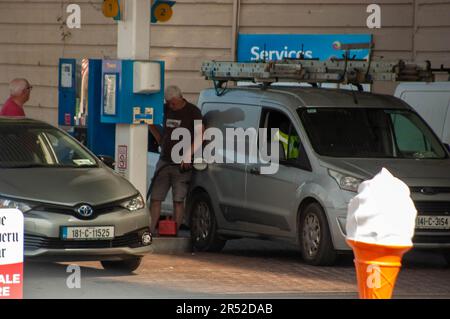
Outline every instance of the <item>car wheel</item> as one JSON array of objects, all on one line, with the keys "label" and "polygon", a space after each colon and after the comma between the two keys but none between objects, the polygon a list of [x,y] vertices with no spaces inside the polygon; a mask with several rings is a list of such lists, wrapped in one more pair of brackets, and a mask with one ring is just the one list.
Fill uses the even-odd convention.
[{"label": "car wheel", "polygon": [[203,251],[216,252],[222,250],[227,241],[221,238],[220,238],[217,232],[217,222],[211,203],[209,196],[205,193],[198,193],[193,195],[190,213],[190,219],[191,239],[194,250]]},{"label": "car wheel", "polygon": [[300,215],[298,231],[300,245],[302,256],[305,262],[312,265],[326,266],[335,264],[337,258],[337,254],[333,246],[327,220],[324,211],[318,203],[311,203],[304,208]]},{"label": "car wheel", "polygon": [[140,266],[142,259],[142,257],[136,257],[134,258],[126,259],[118,261],[101,261],[102,267],[106,270],[110,270],[128,273],[130,273],[134,271]]}]

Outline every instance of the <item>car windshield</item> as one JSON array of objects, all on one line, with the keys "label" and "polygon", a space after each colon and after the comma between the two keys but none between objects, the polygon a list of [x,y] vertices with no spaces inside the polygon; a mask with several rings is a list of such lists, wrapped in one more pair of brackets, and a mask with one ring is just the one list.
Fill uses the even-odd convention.
[{"label": "car windshield", "polygon": [[441,143],[421,118],[414,112],[406,110],[363,108],[300,108],[298,112],[314,149],[319,155],[338,157],[373,158],[400,158],[423,159],[439,159],[446,158],[446,153]]},{"label": "car windshield", "polygon": [[97,167],[97,160],[84,149],[74,140],[62,132],[50,126],[2,124],[0,127],[0,168],[21,168],[44,167],[72,167],[76,168],[87,167]]}]

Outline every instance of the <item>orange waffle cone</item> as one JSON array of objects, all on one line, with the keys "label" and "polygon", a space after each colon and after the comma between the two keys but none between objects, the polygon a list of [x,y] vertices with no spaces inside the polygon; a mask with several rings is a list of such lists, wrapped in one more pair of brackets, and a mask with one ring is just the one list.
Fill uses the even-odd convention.
[{"label": "orange waffle cone", "polygon": [[408,246],[387,246],[347,240],[347,243],[352,247],[355,257],[354,261],[355,265],[358,285],[359,297],[362,299],[390,299],[392,295],[396,280],[401,267],[401,262],[403,255],[412,247]]}]

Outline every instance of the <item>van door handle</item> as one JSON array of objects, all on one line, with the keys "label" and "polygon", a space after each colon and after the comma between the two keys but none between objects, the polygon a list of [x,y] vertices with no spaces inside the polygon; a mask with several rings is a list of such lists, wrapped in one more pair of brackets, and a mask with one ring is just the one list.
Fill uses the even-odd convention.
[{"label": "van door handle", "polygon": [[261,174],[260,167],[252,167],[250,170],[250,174],[256,175],[260,175]]}]

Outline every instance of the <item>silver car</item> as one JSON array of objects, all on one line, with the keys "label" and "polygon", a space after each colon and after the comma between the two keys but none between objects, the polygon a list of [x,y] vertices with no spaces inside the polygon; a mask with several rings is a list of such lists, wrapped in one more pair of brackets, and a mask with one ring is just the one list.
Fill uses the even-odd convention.
[{"label": "silver car", "polygon": [[105,268],[127,271],[133,271],[139,266],[142,256],[150,251],[152,239],[149,228],[150,217],[143,198],[131,184],[112,170],[74,139],[64,132],[43,122],[27,119],[0,117],[0,208],[17,208],[23,212],[25,219],[25,258],[61,261],[78,260],[99,260]]},{"label": "silver car", "polygon": [[[350,250],[345,240],[347,206],[361,182],[371,178],[385,167],[409,185],[418,213],[414,242],[415,248],[440,249],[450,262],[450,161],[447,149],[415,111],[403,101],[391,96],[331,89],[282,87],[262,89],[257,87],[227,89],[224,94],[217,94],[214,89],[203,90],[198,101],[207,127],[219,128],[223,133],[228,128],[278,128],[284,132],[286,141],[279,149],[282,149],[279,168],[275,174],[261,174],[261,167],[268,164],[236,163],[210,164],[207,170],[195,173],[187,203],[193,244],[196,250],[219,251],[228,239],[246,237],[287,240],[298,244],[304,260],[312,265],[332,265],[338,254]],[[227,149],[226,142],[218,152],[233,154],[236,149]],[[248,147],[244,153],[234,155],[249,158]]]}]

